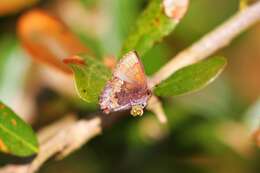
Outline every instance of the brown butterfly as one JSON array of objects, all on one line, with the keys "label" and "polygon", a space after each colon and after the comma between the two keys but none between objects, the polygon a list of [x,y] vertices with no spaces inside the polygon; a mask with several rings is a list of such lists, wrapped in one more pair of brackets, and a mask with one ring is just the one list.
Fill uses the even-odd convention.
[{"label": "brown butterfly", "polygon": [[145,76],[144,68],[136,52],[133,51],[126,54],[119,62],[114,70],[112,79],[108,81],[101,94],[99,101],[100,106],[103,112],[108,114],[108,113],[117,111],[126,110],[131,108],[131,114],[134,116],[141,115],[143,114],[143,110],[146,105],[148,100],[151,96],[151,90],[148,88],[146,74]]}]

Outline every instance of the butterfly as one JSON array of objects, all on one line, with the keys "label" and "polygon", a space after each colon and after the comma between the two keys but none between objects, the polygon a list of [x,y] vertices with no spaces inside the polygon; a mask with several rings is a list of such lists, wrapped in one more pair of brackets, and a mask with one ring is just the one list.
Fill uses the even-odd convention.
[{"label": "butterfly", "polygon": [[103,112],[107,114],[118,111],[131,109],[130,113],[134,116],[142,116],[144,107],[147,105],[148,100],[151,96],[151,91],[148,87],[147,78],[145,74],[143,65],[138,55],[135,51],[131,51],[122,57],[122,59],[118,63],[115,68],[112,75],[112,79],[108,81],[103,90],[100,96],[99,100],[99,104]]}]

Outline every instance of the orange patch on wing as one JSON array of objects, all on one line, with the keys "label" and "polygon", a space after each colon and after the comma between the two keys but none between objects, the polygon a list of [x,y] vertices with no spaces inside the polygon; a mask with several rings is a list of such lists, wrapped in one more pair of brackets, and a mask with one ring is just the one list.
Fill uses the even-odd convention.
[{"label": "orange patch on wing", "polygon": [[134,77],[136,82],[140,84],[141,85],[145,83],[146,83],[146,76],[145,76],[143,71],[141,67],[140,69],[140,64],[138,63],[136,63],[133,68],[134,70],[135,68],[135,76]]},{"label": "orange patch on wing", "polygon": [[143,81],[144,80],[142,75],[138,74],[137,73],[135,77],[137,81]]}]

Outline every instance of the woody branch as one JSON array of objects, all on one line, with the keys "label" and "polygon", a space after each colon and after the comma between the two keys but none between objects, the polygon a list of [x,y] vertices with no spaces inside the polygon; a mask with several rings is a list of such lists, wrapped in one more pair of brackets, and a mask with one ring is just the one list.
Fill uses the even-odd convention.
[{"label": "woody branch", "polygon": [[151,81],[151,85],[152,87],[164,80],[178,70],[188,65],[190,65],[208,57],[210,55],[216,51],[228,45],[235,37],[248,28],[260,20],[260,0],[246,9],[240,12],[227,21],[223,24],[212,31],[197,42],[188,48],[184,50],[178,54],[169,62],[164,66],[156,73],[152,76]]},{"label": "woody branch", "polygon": [[[243,11],[237,14],[226,22],[202,38],[202,39],[195,43],[190,47],[181,52],[168,63],[158,71],[155,75],[151,77],[150,85],[153,86],[159,83],[174,73],[174,72],[183,67],[189,65],[206,58],[221,48],[228,45],[236,36],[260,20],[260,0]],[[55,123],[51,128],[45,127],[51,129],[52,135],[45,138],[44,142],[40,146],[41,150],[35,159],[30,163],[26,165],[9,165],[1,169],[0,173],[32,173],[39,169],[42,164],[51,157],[57,154],[61,154],[61,156],[65,156],[69,154],[97,135],[100,134],[103,128],[101,124],[102,120],[101,116],[96,116],[89,120],[76,120],[72,118],[65,123]],[[51,131],[50,130],[46,130],[38,134],[38,136],[44,136]],[[112,116],[111,116],[105,121],[111,121],[113,124]],[[65,126],[66,123],[66,128],[60,128]]]}]

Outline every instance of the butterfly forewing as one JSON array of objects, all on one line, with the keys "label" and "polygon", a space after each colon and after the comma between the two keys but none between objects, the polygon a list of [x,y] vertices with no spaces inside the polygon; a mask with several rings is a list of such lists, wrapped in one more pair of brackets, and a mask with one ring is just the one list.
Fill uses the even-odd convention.
[{"label": "butterfly forewing", "polygon": [[143,66],[136,52],[132,51],[132,52],[126,54],[118,63],[114,72],[114,76],[124,81],[135,84],[136,85],[146,86],[147,84],[146,75],[145,75]]}]

